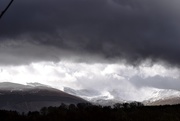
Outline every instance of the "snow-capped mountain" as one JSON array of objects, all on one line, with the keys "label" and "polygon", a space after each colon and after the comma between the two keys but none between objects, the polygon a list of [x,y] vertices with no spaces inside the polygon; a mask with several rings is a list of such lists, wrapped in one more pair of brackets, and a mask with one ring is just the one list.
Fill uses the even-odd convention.
[{"label": "snow-capped mountain", "polygon": [[180,92],[175,90],[167,89],[168,90],[162,89],[154,89],[154,90],[151,94],[150,100],[149,98],[148,100],[153,102],[154,101],[161,99],[165,99],[169,98],[180,97]]},{"label": "snow-capped mountain", "polygon": [[68,87],[64,87],[64,92],[74,95],[78,96],[94,104],[105,105],[112,105],[116,103],[122,103],[126,101],[123,100],[118,100],[114,98],[114,96],[107,91],[100,92],[96,90],[88,89],[86,89],[76,90]]},{"label": "snow-capped mountain", "polygon": [[125,92],[121,91],[123,90],[117,89],[102,91],[90,89],[84,89],[76,90],[71,88],[65,87],[63,91],[41,84],[37,83],[29,83],[25,85],[6,82],[4,83],[0,83],[0,109],[12,110],[16,110],[22,112],[32,111],[41,109],[42,107],[53,106],[58,106],[62,103],[70,104],[83,103],[90,102],[94,104],[103,105],[108,105],[112,106],[116,103],[123,103],[127,102],[138,101],[143,103],[147,105],[159,105],[172,104],[176,104],[180,103],[180,92],[175,90],[171,90],[152,88],[145,88],[139,89],[139,92],[134,92],[130,91]]},{"label": "snow-capped mountain", "polygon": [[154,91],[149,92],[151,96],[150,96],[145,100],[143,102],[148,105],[159,105],[174,104],[179,104],[180,102],[180,91],[168,89],[157,89],[153,88],[152,90]]},{"label": "snow-capped mountain", "polygon": [[64,92],[65,92],[75,95],[79,95],[85,97],[93,97],[99,95],[97,96],[101,95],[101,93],[95,90],[90,90],[86,89],[76,90],[68,87],[64,87]]},{"label": "snow-capped mountain", "polygon": [[51,87],[36,83],[32,83],[25,85],[18,84],[6,82],[4,83],[0,83],[0,109],[13,110],[15,110],[21,112],[25,112],[39,110],[43,107],[54,106],[59,106],[62,104],[60,103],[71,104],[83,103],[88,102],[83,99],[76,96],[71,95],[57,89],[55,89]]},{"label": "snow-capped mountain", "polygon": [[[136,92],[123,92],[117,89],[111,90],[109,91],[99,92],[96,90],[85,89],[77,90],[65,87],[64,90],[64,92],[78,96],[93,103],[103,105],[112,105],[116,103],[122,103],[136,101],[144,103],[146,105],[159,105],[172,104],[176,104],[180,103],[180,91],[168,89],[162,89],[152,88],[148,87],[140,89],[139,93],[137,95]],[[137,97],[133,99],[128,97],[134,97],[132,96]]]}]

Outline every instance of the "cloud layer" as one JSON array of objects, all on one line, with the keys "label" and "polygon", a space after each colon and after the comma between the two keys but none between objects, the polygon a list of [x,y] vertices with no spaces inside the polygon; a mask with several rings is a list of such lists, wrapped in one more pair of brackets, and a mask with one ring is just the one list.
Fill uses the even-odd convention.
[{"label": "cloud layer", "polygon": [[[15,43],[25,41],[32,45],[31,49],[27,50],[23,48],[21,53],[25,56],[29,54],[32,56],[31,61],[35,60],[45,60],[45,59],[54,61],[58,58],[71,57],[71,55],[77,56],[83,61],[87,61],[86,57],[81,55],[86,55],[91,56],[91,60],[99,61],[106,60],[110,61],[124,59],[128,62],[135,65],[147,59],[151,59],[153,61],[163,60],[172,64],[179,65],[180,59],[179,39],[180,32],[179,20],[180,15],[178,11],[180,3],[178,0],[136,0],[73,0],[42,0],[44,1],[36,0],[27,1],[21,0],[17,0],[9,10],[1,21],[0,24],[0,38],[1,44],[11,40]],[[56,48],[55,54],[57,58],[52,58],[47,56],[52,54],[50,48]],[[46,50],[37,57],[36,53],[38,50],[33,48],[38,46],[40,50]],[[2,9],[7,1],[3,0],[0,6]],[[19,57],[18,53],[15,48],[14,56]],[[62,54],[61,51],[65,51],[72,54]],[[29,59],[23,59],[21,63]],[[97,59],[96,57],[101,58],[103,59]]]}]

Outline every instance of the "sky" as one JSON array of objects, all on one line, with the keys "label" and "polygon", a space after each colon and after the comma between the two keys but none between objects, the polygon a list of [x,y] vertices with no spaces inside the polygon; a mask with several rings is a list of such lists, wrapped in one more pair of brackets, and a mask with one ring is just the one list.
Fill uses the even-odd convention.
[{"label": "sky", "polygon": [[[12,82],[25,84],[28,82],[37,82],[49,85],[59,89],[66,87],[70,87],[76,89],[93,89],[101,92],[118,90],[118,92],[125,92],[123,96],[128,99],[134,99],[142,95],[146,96],[149,88],[169,89],[180,90],[180,23],[179,0],[42,0],[15,0],[12,5],[0,21],[0,82]],[[0,0],[0,11],[2,11],[8,3],[8,0]]]}]

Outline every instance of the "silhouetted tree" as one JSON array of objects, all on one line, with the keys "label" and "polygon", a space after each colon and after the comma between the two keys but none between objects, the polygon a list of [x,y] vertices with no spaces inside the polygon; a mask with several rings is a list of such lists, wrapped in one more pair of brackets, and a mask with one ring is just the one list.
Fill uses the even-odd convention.
[{"label": "silhouetted tree", "polygon": [[156,106],[144,106],[140,103],[136,102],[131,102],[133,103],[115,104],[113,108],[109,106],[102,106],[94,105],[86,103],[81,103],[76,105],[74,104],[67,105],[63,104],[62,105],[58,107],[54,107],[50,106],[51,107],[45,107],[40,110],[40,112],[36,111],[32,112],[28,112],[27,114],[21,114],[15,111],[10,111],[0,110],[0,121],[180,121],[180,105],[176,105]]},{"label": "silhouetted tree", "polygon": [[119,109],[123,107],[123,104],[119,103],[117,103],[113,105],[114,110],[115,109]]}]

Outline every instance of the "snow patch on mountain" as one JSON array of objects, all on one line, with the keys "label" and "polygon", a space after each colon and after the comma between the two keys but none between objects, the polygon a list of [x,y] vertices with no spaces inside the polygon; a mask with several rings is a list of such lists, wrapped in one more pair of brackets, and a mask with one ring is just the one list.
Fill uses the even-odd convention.
[{"label": "snow patch on mountain", "polygon": [[149,102],[153,102],[159,100],[168,99],[178,97],[180,97],[180,91],[173,90],[169,89],[160,89],[148,87],[142,88],[137,92],[133,92],[129,91],[130,92],[124,92],[120,90],[116,89],[100,92],[96,90],[89,89],[85,89],[77,90],[66,87],[64,87],[64,91],[67,93],[75,95],[80,97],[93,103],[95,103],[103,105],[111,105],[117,103],[122,103],[136,101],[145,103],[145,104]]},{"label": "snow patch on mountain", "polygon": [[83,89],[77,90],[66,87],[64,87],[64,92],[78,96],[94,104],[103,105],[109,105],[111,106],[115,104],[116,103],[123,103],[127,101],[124,100],[119,99],[121,98],[117,99],[115,98],[113,94],[109,91],[103,91],[101,92],[96,90],[90,89]]},{"label": "snow patch on mountain", "polygon": [[144,102],[153,102],[159,100],[171,99],[172,98],[180,97],[180,91],[169,89],[164,89],[150,88],[151,89],[147,90],[146,94],[147,92],[147,94],[144,100]]},{"label": "snow patch on mountain", "polygon": [[39,83],[26,83],[26,85],[34,87],[38,87],[41,86],[45,87],[49,87],[50,86]]},{"label": "snow patch on mountain", "polygon": [[38,83],[28,83],[25,85],[15,83],[7,82],[3,82],[1,83],[0,84],[0,90],[5,90],[9,92],[20,91],[22,92],[30,89],[40,88],[43,89],[41,88],[45,89],[52,88],[49,86]]},{"label": "snow patch on mountain", "polygon": [[63,91],[70,94],[78,96],[84,99],[93,103],[104,105],[103,104],[109,103],[109,102],[114,100],[114,96],[113,95],[112,96],[110,92],[106,91],[100,92],[96,90],[90,89],[84,89],[76,90],[68,87],[64,87]]}]

